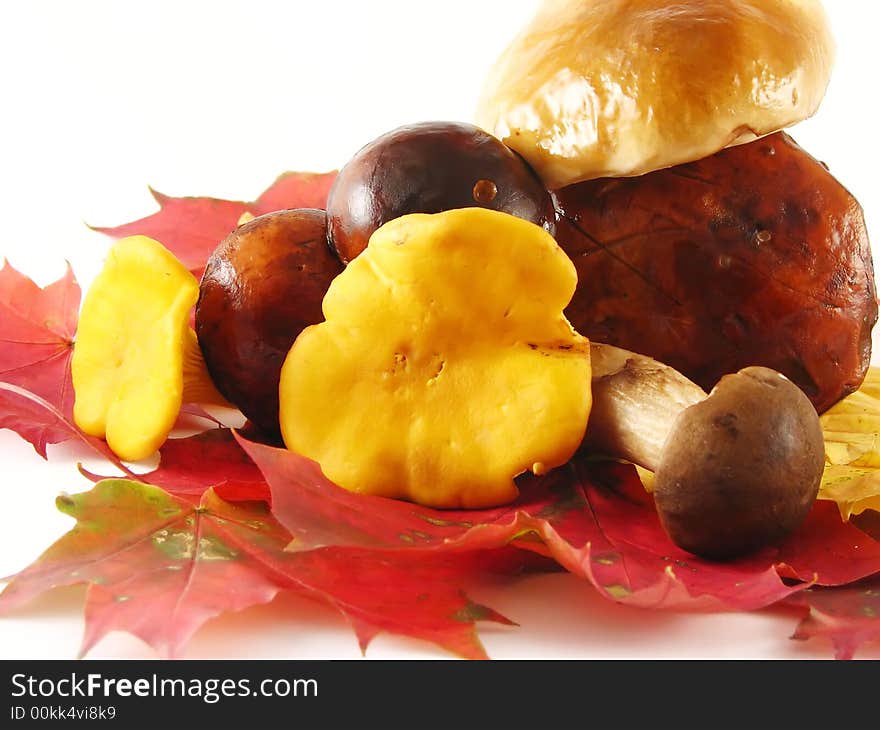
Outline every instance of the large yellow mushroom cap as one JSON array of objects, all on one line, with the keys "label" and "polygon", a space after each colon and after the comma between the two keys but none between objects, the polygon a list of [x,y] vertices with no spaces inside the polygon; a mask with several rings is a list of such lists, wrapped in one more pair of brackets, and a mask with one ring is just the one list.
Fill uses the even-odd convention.
[{"label": "large yellow mushroom cap", "polygon": [[149,456],[163,443],[175,422],[184,398],[184,370],[198,370],[191,361],[201,361],[195,336],[188,325],[189,313],[198,298],[199,285],[194,276],[160,243],[144,236],[135,236],[119,240],[111,249],[103,269],[87,292],[82,308],[72,361],[72,374],[75,393],[74,420],[85,433],[106,439],[111,449],[121,458],[134,461]]},{"label": "large yellow mushroom cap", "polygon": [[322,304],[326,321],[303,331],[287,356],[280,380],[280,423],[286,447],[319,462],[327,478],[352,491],[410,499],[429,506],[477,508],[507,503],[518,495],[513,478],[527,469],[539,473],[567,462],[582,440],[591,404],[589,342],[574,331],[562,313],[577,286],[574,266],[550,235],[531,223],[491,210],[472,208],[431,215],[410,215],[389,222],[373,234],[366,250],[334,280]]}]

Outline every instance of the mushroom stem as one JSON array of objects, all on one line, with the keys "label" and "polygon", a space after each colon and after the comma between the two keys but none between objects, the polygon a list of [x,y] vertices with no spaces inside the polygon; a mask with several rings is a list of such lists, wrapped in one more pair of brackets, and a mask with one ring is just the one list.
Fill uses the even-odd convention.
[{"label": "mushroom stem", "polygon": [[183,384],[182,403],[197,403],[203,405],[215,405],[230,408],[235,408],[217,390],[210,376],[194,330],[188,327],[184,341],[183,350]]},{"label": "mushroom stem", "polygon": [[584,443],[589,449],[624,459],[655,472],[660,463],[664,444],[677,416],[688,407],[705,399],[707,395],[705,391],[674,369],[649,357],[609,345],[591,342],[592,380],[593,404]]}]

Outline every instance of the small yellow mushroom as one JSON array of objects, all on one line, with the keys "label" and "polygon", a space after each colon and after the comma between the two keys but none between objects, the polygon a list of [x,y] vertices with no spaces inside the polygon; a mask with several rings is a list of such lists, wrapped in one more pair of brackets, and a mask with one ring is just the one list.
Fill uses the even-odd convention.
[{"label": "small yellow mushroom", "polygon": [[507,503],[518,495],[513,477],[527,470],[540,474],[567,461],[583,439],[591,404],[589,342],[574,331],[562,313],[577,286],[574,266],[550,235],[537,226],[504,213],[473,207],[433,215],[415,214],[392,220],[374,233],[366,249],[332,283],[322,305],[326,321],[302,331],[284,362],[280,384],[280,424],[286,447],[318,462],[327,477],[350,491],[407,499],[439,508],[479,508]]},{"label": "small yellow mushroom", "polygon": [[198,297],[199,285],[194,276],[160,243],[144,236],[134,236],[119,240],[111,249],[103,269],[87,292],[82,308],[72,360],[72,375],[75,394],[74,421],[86,434],[106,439],[109,446],[120,458],[133,461],[148,457],[164,442],[173,426],[184,402],[226,404],[209,379],[194,332],[188,325],[189,314]]}]

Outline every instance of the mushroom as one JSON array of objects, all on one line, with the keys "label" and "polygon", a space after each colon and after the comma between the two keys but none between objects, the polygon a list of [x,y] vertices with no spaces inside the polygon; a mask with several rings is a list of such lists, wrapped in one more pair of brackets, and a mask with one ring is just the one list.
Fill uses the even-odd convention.
[{"label": "mushroom", "polygon": [[365,250],[332,282],[323,302],[325,321],[301,331],[280,370],[280,428],[286,447],[319,463],[324,474],[337,485],[355,492],[405,499],[436,508],[483,508],[510,502],[519,494],[513,478],[527,470],[539,474],[568,462],[583,440],[590,408],[590,366],[588,341],[575,332],[562,313],[577,284],[573,265],[548,233],[535,224],[502,212],[475,207],[430,214],[411,214],[392,220],[373,233]]},{"label": "mushroom", "polygon": [[161,243],[141,235],[121,239],[111,249],[103,269],[87,292],[81,312],[71,367],[75,396],[74,421],[86,434],[103,438],[120,458],[135,461],[148,457],[165,441],[177,418],[183,402],[228,405],[212,385],[194,332],[188,325],[190,312],[198,297],[199,282]]},{"label": "mushroom", "polygon": [[829,81],[835,51],[827,17],[819,0],[676,0],[543,0],[533,19],[502,53],[487,77],[476,113],[476,123],[522,155],[551,189],[599,177],[629,177],[706,157],[726,147],[747,142],[792,125],[812,115],[819,106]]},{"label": "mushroom", "polygon": [[748,367],[724,378],[708,394],[673,369],[650,358],[606,345],[591,343],[593,405],[584,446],[625,459],[654,472],[653,494],[662,525],[676,545],[697,555],[715,559],[731,558],[780,541],[802,522],[816,498],[824,466],[824,443],[818,415],[805,394],[780,373],[763,367]]},{"label": "mushroom", "polygon": [[209,258],[200,285],[200,293],[195,315],[195,328],[207,368],[217,389],[269,438],[280,438],[278,418],[278,388],[281,366],[296,337],[307,326],[323,321],[321,303],[331,281],[345,268],[327,243],[326,212],[312,209],[294,209],[277,211],[247,220],[226,236]]}]

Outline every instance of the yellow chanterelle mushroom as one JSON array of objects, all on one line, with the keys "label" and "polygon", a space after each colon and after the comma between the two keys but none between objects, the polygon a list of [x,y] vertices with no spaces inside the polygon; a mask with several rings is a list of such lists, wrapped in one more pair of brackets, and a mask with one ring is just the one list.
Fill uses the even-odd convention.
[{"label": "yellow chanterelle mushroom", "polygon": [[529,469],[538,474],[567,462],[582,440],[591,406],[589,342],[574,331],[562,313],[576,287],[575,267],[549,234],[531,223],[491,210],[472,208],[431,215],[410,215],[389,222],[373,234],[367,248],[333,281],[323,303],[325,322],[306,329],[297,339],[283,366],[280,384],[280,423],[286,447],[318,462],[329,479],[352,491],[406,499],[441,508],[477,508],[507,503],[518,495],[513,477]]},{"label": "yellow chanterelle mushroom", "polygon": [[83,303],[72,361],[72,375],[75,394],[74,421],[86,434],[107,439],[108,446],[121,458],[134,461],[150,456],[166,439],[175,422],[183,402],[225,403],[210,381],[193,331],[188,324],[189,313],[198,298],[199,284],[193,275],[160,243],[144,236],[134,236],[118,241],[111,249],[103,269],[88,291]]}]

